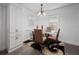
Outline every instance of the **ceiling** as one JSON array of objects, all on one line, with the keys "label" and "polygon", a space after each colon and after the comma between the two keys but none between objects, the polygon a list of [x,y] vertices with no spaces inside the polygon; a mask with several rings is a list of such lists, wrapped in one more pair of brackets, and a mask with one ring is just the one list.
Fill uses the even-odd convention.
[{"label": "ceiling", "polygon": [[[68,5],[70,4],[68,3],[43,3],[43,10],[48,11],[48,10],[52,10],[58,8]],[[42,3],[22,3],[23,6],[29,9],[34,12],[38,12],[40,9],[40,4]]]}]

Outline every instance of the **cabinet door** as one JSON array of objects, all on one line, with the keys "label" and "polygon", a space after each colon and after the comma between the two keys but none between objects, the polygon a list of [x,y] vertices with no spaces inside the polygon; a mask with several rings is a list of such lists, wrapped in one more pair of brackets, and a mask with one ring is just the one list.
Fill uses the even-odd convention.
[{"label": "cabinet door", "polygon": [[22,8],[21,8],[17,6],[16,7],[17,18],[16,21],[16,45],[18,45],[22,44]]},{"label": "cabinet door", "polygon": [[15,5],[11,5],[10,8],[10,48],[14,48],[22,43],[22,15],[21,17],[22,13],[22,9],[19,7]]},{"label": "cabinet door", "polygon": [[15,42],[16,38],[16,33],[15,28],[16,30],[16,24],[15,26],[17,17],[15,16],[17,16],[16,12],[16,8],[12,5],[10,7],[10,49],[16,47],[16,42],[15,44],[16,40]]}]

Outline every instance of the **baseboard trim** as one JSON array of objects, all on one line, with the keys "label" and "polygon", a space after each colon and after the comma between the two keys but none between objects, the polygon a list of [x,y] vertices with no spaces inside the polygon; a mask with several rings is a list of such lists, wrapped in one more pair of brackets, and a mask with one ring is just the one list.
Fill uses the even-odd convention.
[{"label": "baseboard trim", "polygon": [[5,49],[1,51],[0,50],[0,55],[4,55],[8,53],[8,51],[9,50]]},{"label": "baseboard trim", "polygon": [[79,44],[78,44],[71,42],[67,41],[63,41],[61,42],[67,43],[72,45],[79,46]]},{"label": "baseboard trim", "polygon": [[19,45],[14,48],[8,50],[8,53],[10,53],[14,51],[24,45],[22,44]]}]

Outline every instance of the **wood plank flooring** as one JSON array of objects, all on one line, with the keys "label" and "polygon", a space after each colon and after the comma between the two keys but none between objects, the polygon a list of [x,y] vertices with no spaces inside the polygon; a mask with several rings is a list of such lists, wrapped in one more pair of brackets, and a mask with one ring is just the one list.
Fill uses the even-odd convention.
[{"label": "wood plank flooring", "polygon": [[[23,46],[16,50],[11,53],[5,55],[43,55],[43,54],[36,50],[30,47],[25,44]],[[79,46],[74,45],[66,43],[64,43],[65,49],[65,55],[79,55]],[[1,54],[4,55],[6,54]]]}]

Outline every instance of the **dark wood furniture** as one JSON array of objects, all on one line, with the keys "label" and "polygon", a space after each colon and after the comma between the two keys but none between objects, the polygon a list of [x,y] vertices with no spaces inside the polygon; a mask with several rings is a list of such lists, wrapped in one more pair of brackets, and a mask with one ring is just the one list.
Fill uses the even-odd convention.
[{"label": "dark wood furniture", "polygon": [[44,44],[45,46],[52,50],[52,48],[56,48],[57,51],[60,41],[58,39],[60,30],[59,28],[56,36],[57,37],[53,39],[53,37],[49,38],[48,37],[50,36],[49,34],[45,41]]},{"label": "dark wood furniture", "polygon": [[[59,28],[55,39],[50,38],[46,38],[46,39],[43,43],[43,37],[42,30],[40,29],[34,29],[34,33],[33,31],[34,35],[34,39],[35,43],[31,46],[34,48],[42,52],[45,47],[49,50],[49,52],[53,53],[57,53],[59,50],[64,52],[62,53],[65,54],[64,50],[64,46],[60,45],[61,42],[62,44],[62,42],[58,40],[60,30]],[[49,36],[51,35],[47,35],[47,37]]]},{"label": "dark wood furniture", "polygon": [[42,44],[43,42],[43,34],[41,29],[34,29],[34,41],[37,43]]}]

